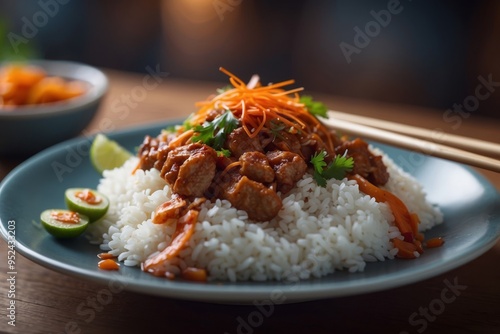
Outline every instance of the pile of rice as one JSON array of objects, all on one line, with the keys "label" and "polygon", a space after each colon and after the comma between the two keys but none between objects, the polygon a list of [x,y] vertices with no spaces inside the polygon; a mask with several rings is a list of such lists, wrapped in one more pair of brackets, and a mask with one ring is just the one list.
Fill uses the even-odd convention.
[{"label": "pile of rice", "polygon": [[[257,223],[250,221],[245,211],[235,209],[226,200],[207,201],[202,205],[195,231],[186,248],[182,250],[180,256],[164,266],[171,272],[178,275],[185,267],[206,268],[210,280],[228,280],[232,281],[249,280],[261,281],[270,280],[305,279],[328,275],[337,270],[363,271],[367,262],[392,260],[397,252],[389,240],[397,237],[402,238],[393,223],[392,213],[386,204],[380,203],[360,192],[355,181],[343,180],[329,180],[325,188],[318,186],[310,175],[306,174],[283,199],[283,207],[276,218],[269,222]],[[131,174],[138,161],[134,156],[120,168],[105,172],[98,186],[98,190],[108,196],[111,203],[109,211],[102,222],[92,225],[91,234],[100,237],[101,248],[116,256],[127,266],[139,266],[148,256],[163,249],[168,245],[175,227],[153,224],[151,220],[153,211],[161,204],[170,199],[172,192],[156,169],[145,171],[139,170]],[[375,154],[382,154],[391,177],[385,188],[399,197],[408,206],[409,212],[417,212],[421,221],[420,230],[424,231],[442,222],[442,215],[438,208],[427,202],[422,186],[412,177],[403,171],[389,158],[379,151]]]}]

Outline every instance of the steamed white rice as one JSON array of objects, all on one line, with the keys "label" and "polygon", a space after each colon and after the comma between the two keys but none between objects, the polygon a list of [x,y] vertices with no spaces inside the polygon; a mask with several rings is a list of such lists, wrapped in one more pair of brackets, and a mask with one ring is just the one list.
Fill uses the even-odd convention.
[{"label": "steamed white rice", "polygon": [[[269,280],[305,279],[328,275],[337,270],[363,271],[367,262],[392,260],[397,252],[389,240],[396,237],[402,238],[393,223],[393,216],[387,205],[379,202],[360,192],[356,183],[348,180],[329,180],[325,188],[318,186],[310,175],[306,174],[283,200],[283,207],[276,218],[268,222],[256,223],[249,220],[246,212],[233,208],[229,202],[224,200],[208,201],[202,205],[195,231],[186,248],[182,250],[180,256],[165,265],[169,271],[178,274],[186,267],[206,268],[210,280],[228,280],[232,281],[249,280],[263,281]],[[139,266],[148,256],[165,248],[168,244],[175,227],[153,224],[151,220],[153,211],[159,205],[170,199],[171,191],[156,169],[132,172],[138,161],[134,156],[121,168],[105,171],[97,189],[107,195],[111,203],[109,211],[102,222],[93,226],[90,232],[100,238],[101,248],[113,254],[127,266]],[[418,213],[421,220],[420,230],[424,231],[442,222],[442,215],[438,208],[427,202],[423,189],[417,181],[394,164],[385,154],[384,161],[390,174],[390,180],[385,187],[404,201],[410,211]]]}]

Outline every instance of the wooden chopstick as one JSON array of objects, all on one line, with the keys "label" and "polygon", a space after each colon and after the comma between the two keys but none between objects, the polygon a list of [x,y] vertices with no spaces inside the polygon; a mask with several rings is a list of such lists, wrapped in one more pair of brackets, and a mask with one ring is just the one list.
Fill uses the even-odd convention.
[{"label": "wooden chopstick", "polygon": [[348,134],[355,135],[380,142],[399,147],[415,151],[423,154],[442,158],[497,172],[500,172],[500,161],[492,158],[483,156],[478,154],[453,147],[443,145],[427,140],[412,137],[398,133],[385,130],[361,124],[356,123],[333,117],[331,113],[329,118],[321,120],[327,127]]},{"label": "wooden chopstick", "polygon": [[469,151],[474,153],[487,155],[493,157],[500,157],[500,144],[498,144],[482,140],[455,135],[436,130],[431,130],[403,124],[357,115],[336,111],[329,111],[329,116],[339,119],[370,126],[390,131],[408,135],[430,141],[440,144],[454,147]]}]

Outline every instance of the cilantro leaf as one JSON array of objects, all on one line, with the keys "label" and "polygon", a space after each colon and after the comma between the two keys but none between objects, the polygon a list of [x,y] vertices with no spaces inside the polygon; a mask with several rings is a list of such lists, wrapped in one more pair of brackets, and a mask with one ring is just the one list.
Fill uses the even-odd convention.
[{"label": "cilantro leaf", "polygon": [[319,186],[324,187],[326,187],[327,180],[320,174],[322,173],[320,173],[315,170],[313,176],[313,178]]},{"label": "cilantro leaf", "polygon": [[270,124],[270,129],[271,133],[273,136],[273,140],[277,139],[275,138],[283,139],[283,136],[279,133],[284,130],[285,130],[286,126],[284,123],[277,120],[272,120]]},{"label": "cilantro leaf", "polygon": [[313,166],[315,171],[321,174],[323,171],[325,166],[327,165],[324,159],[326,156],[326,151],[322,150],[324,151],[318,152],[320,153],[317,152],[312,156],[310,161]]},{"label": "cilantro leaf", "polygon": [[334,179],[340,180],[344,178],[347,172],[351,171],[354,165],[354,159],[351,157],[347,158],[345,153],[344,155],[336,155],[335,160],[330,163],[326,169],[324,169],[322,175],[327,179],[336,178]]},{"label": "cilantro leaf", "polygon": [[324,159],[326,156],[326,151],[320,151],[322,152],[317,152],[311,157],[310,161],[313,166],[314,169],[313,178],[319,186],[325,187],[326,185],[326,181],[327,181],[323,176],[322,174],[325,167],[327,165]]},{"label": "cilantro leaf", "polygon": [[326,156],[326,151],[322,151],[316,153],[312,156],[310,161],[313,166],[314,170],[313,178],[319,186],[325,187],[328,180],[334,178],[340,180],[344,178],[347,172],[351,171],[354,165],[354,161],[352,157],[347,158],[346,154],[342,155],[337,155],[333,161],[328,165],[324,160]]},{"label": "cilantro leaf", "polygon": [[310,113],[315,116],[319,116],[324,118],[328,118],[327,112],[328,108],[322,103],[317,101],[314,101],[311,96],[310,96],[305,95],[300,97],[300,103],[304,104],[306,108],[309,112]]},{"label": "cilantro leaf", "polygon": [[[192,137],[192,142],[197,142],[199,141],[217,150],[221,151],[224,143],[228,134],[238,127],[239,122],[237,118],[235,118],[231,111],[227,110],[226,112],[220,115],[210,122],[206,122],[202,125],[198,125],[193,128],[196,134],[196,135]],[[226,152],[222,154],[228,154]]]},{"label": "cilantro leaf", "polygon": [[188,118],[187,117],[185,121],[184,121],[182,125],[184,130],[185,131],[189,130],[193,128],[193,125],[189,122],[191,122],[191,119],[193,115],[192,113]]}]

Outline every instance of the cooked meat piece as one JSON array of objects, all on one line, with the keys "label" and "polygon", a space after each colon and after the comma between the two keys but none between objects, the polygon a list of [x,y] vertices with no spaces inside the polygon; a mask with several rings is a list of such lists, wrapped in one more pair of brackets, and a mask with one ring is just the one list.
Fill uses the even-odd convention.
[{"label": "cooked meat piece", "polygon": [[285,193],[291,190],[295,185],[298,180],[300,180],[306,171],[307,165],[305,161],[298,154],[285,151],[273,151],[266,154],[270,164],[273,168],[275,172],[275,176],[277,183],[278,190]]},{"label": "cooked meat piece", "polygon": [[263,152],[263,150],[258,136],[250,138],[241,126],[233,131],[229,134],[226,140],[225,146],[231,151],[232,155],[238,158],[245,152],[252,152],[254,151]]},{"label": "cooked meat piece", "polygon": [[349,173],[354,174],[358,174],[365,178],[375,185],[383,185],[388,182],[389,176],[386,167],[383,163],[380,156],[376,156],[370,151],[366,142],[359,138],[352,141],[344,141],[336,150],[338,154],[344,154],[347,149],[347,156],[354,158],[354,165],[353,170]]},{"label": "cooked meat piece", "polygon": [[156,162],[154,163],[154,167],[159,170],[161,171],[167,159],[168,155],[168,154],[171,150],[168,144],[164,144],[159,146],[156,153]]},{"label": "cooked meat piece", "polygon": [[214,149],[206,145],[198,143],[193,143],[176,148],[169,152],[165,163],[161,171],[161,175],[169,184],[174,192],[178,194],[190,197],[201,197],[211,184],[215,175],[217,154]]},{"label": "cooked meat piece", "polygon": [[140,159],[140,163],[139,168],[144,170],[148,170],[154,167],[160,171],[167,157],[169,150],[169,144],[176,136],[175,134],[171,133],[162,132],[155,138],[148,136],[146,136],[144,140],[139,149],[138,155]]},{"label": "cooked meat piece", "polygon": [[240,156],[239,160],[241,165],[240,173],[246,176],[252,180],[263,183],[269,183],[273,181],[275,174],[273,169],[270,165],[266,155],[260,152],[246,152]]},{"label": "cooked meat piece", "polygon": [[302,155],[300,141],[298,136],[287,131],[279,131],[274,140],[273,143],[277,150],[286,151],[290,151],[297,154]]},{"label": "cooked meat piece", "polygon": [[210,122],[212,121],[219,116],[221,115],[226,111],[223,109],[211,109],[213,110],[209,111],[207,115],[205,120],[206,122]]},{"label": "cooked meat piece", "polygon": [[139,168],[144,170],[148,170],[154,167],[154,163],[156,162],[157,158],[156,159],[157,150],[159,146],[160,142],[157,138],[154,138],[150,136],[146,136],[143,141],[139,149],[138,156],[140,159]]},{"label": "cooked meat piece", "polygon": [[368,180],[374,184],[375,185],[383,185],[387,183],[389,179],[389,172],[388,174],[387,169],[382,160],[382,156],[378,156],[372,155],[371,165],[373,167],[369,176]]},{"label": "cooked meat piece", "polygon": [[216,161],[217,170],[224,170],[227,166],[236,161],[237,161],[237,159],[233,157],[226,157],[222,155],[218,155]]},{"label": "cooked meat piece", "polygon": [[267,221],[275,217],[283,205],[280,198],[275,191],[266,187],[261,183],[251,180],[247,176],[242,176],[238,181],[228,188],[223,189],[222,198],[227,199],[232,205],[238,209],[246,211],[250,219],[258,221]]},{"label": "cooked meat piece", "polygon": [[317,135],[309,134],[301,139],[301,154],[305,161],[309,162],[312,156],[317,152],[325,151],[328,153],[326,157],[335,156],[335,152],[329,152],[329,150],[324,143]]},{"label": "cooked meat piece", "polygon": [[258,135],[261,147],[262,147],[264,151],[269,151],[268,145],[272,143],[274,139],[274,135],[272,134],[270,130],[264,127],[259,133]]},{"label": "cooked meat piece", "polygon": [[206,198],[219,198],[224,199],[224,193],[241,179],[241,175],[238,170],[239,169],[234,168],[227,171],[221,171],[217,172],[214,178],[212,183],[207,191],[205,193]]},{"label": "cooked meat piece", "polygon": [[370,162],[372,154],[369,152],[367,143],[358,138],[352,141],[344,142],[341,146],[341,148],[336,150],[338,154],[344,155],[347,149],[347,156],[354,158],[354,163],[353,170],[350,172],[353,174],[358,174],[367,179],[372,169],[371,162]]}]

